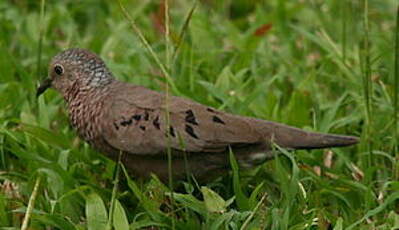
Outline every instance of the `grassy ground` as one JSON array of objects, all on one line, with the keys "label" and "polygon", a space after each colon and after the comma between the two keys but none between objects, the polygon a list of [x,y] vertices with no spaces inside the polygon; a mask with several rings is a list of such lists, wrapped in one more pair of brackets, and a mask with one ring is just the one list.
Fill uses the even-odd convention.
[{"label": "grassy ground", "polygon": [[[53,90],[38,99],[34,96],[37,83],[46,76],[48,62],[53,55],[69,46],[87,48],[101,55],[118,79],[165,91],[165,74],[139,38],[124,15],[117,1],[46,1],[41,15],[41,1],[22,1],[2,0],[0,7],[0,229],[18,229],[29,225],[29,229],[158,229],[399,229],[398,201],[399,195],[398,121],[398,58],[395,65],[395,56],[399,53],[395,44],[397,2],[393,0],[335,1],[314,0],[310,1],[269,1],[251,0],[217,1],[205,0],[198,2],[190,19],[189,12],[195,6],[194,1],[174,0],[169,2],[170,26],[165,28],[163,9],[159,2],[147,0],[121,1],[172,78],[171,93],[191,98],[202,103],[234,113],[287,123],[304,129],[361,136],[361,144],[350,148],[310,151],[284,152],[276,159],[248,172],[238,171],[232,159],[232,173],[202,187],[187,183],[174,193],[156,179],[141,183],[127,176],[121,167],[118,187],[114,178],[115,164],[93,150],[77,137],[70,127],[62,98]],[[165,30],[170,30],[169,39],[165,39]]]}]

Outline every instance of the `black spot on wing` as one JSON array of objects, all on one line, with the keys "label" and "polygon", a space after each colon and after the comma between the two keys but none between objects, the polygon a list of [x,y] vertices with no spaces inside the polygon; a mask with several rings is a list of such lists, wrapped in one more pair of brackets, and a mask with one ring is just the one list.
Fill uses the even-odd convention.
[{"label": "black spot on wing", "polygon": [[192,110],[190,109],[185,112],[186,114],[185,121],[194,125],[198,125],[197,120],[196,122],[196,118]]},{"label": "black spot on wing", "polygon": [[120,125],[124,126],[124,127],[132,124],[132,120],[130,119],[128,120],[124,120],[120,122]]},{"label": "black spot on wing", "polygon": [[158,129],[159,131],[160,129],[159,116],[157,116],[153,121],[153,123],[154,127]]},{"label": "black spot on wing", "polygon": [[140,126],[138,127],[144,131],[146,130],[146,127],[144,126]]},{"label": "black spot on wing", "polygon": [[116,130],[119,130],[119,127],[117,123],[115,121],[113,124]]},{"label": "black spot on wing", "polygon": [[170,135],[174,137],[176,136],[175,133],[174,128],[171,126],[170,125],[169,131]]},{"label": "black spot on wing", "polygon": [[198,139],[198,137],[195,133],[193,127],[189,125],[186,125],[185,127],[185,131],[192,137],[196,139]]},{"label": "black spot on wing", "polygon": [[213,122],[222,124],[226,124],[225,123],[222,119],[217,116],[213,116],[212,118]]},{"label": "black spot on wing", "polygon": [[141,115],[137,114],[136,114],[132,116],[132,120],[133,119],[137,121],[139,121],[141,119]]},{"label": "black spot on wing", "polygon": [[213,113],[217,112],[213,109],[208,107],[207,110],[208,111]]},{"label": "black spot on wing", "polygon": [[146,121],[150,120],[149,119],[149,113],[146,111],[145,110],[144,119]]}]

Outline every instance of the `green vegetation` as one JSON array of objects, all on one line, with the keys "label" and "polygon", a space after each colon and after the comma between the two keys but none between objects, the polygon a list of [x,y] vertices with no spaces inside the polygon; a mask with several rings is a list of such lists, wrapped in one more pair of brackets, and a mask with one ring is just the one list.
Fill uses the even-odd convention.
[{"label": "green vegetation", "polygon": [[[161,1],[139,0],[121,2],[132,19],[128,21],[117,1],[22,1],[2,0],[0,7],[0,229],[19,229],[23,224],[34,229],[176,229],[398,229],[399,168],[398,135],[399,32],[397,28],[396,0],[335,1],[331,0],[293,1],[277,0],[191,1],[179,0],[169,1],[169,27],[164,27],[165,15]],[[53,55],[68,47],[87,48],[99,54],[119,79],[162,91],[169,89],[171,94],[188,97],[205,104],[234,113],[287,123],[304,129],[361,136],[361,143],[354,147],[325,150],[288,152],[284,151],[274,160],[248,171],[239,171],[232,156],[232,173],[206,185],[191,183],[181,184],[173,193],[156,179],[143,182],[128,176],[124,169],[95,151],[78,138],[69,125],[64,103],[59,94],[51,89],[38,99],[34,96],[36,86],[46,75],[48,62]],[[161,69],[132,26],[133,20],[165,69]],[[119,171],[119,177],[114,177],[115,171]],[[171,35],[165,39],[165,31]]]}]

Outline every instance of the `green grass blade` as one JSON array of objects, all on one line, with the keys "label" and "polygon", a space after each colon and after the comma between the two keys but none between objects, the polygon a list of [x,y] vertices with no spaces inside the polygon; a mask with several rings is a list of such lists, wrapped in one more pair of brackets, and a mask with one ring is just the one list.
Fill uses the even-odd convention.
[{"label": "green grass blade", "polygon": [[104,203],[100,196],[95,193],[90,193],[86,198],[86,209],[87,226],[88,230],[92,230],[105,229],[107,228],[107,224],[108,218],[107,211],[105,207]]},{"label": "green grass blade", "polygon": [[[399,159],[399,146],[398,148],[399,142],[398,144],[399,136],[399,124],[398,120],[399,108],[399,5],[397,8],[396,22],[395,37],[395,50],[394,71],[394,88],[393,92],[394,96],[393,114],[394,126],[394,145],[393,152],[396,153],[396,159]],[[395,174],[394,177],[397,181],[399,178],[399,165],[397,162],[396,164],[396,168],[394,171]]]}]

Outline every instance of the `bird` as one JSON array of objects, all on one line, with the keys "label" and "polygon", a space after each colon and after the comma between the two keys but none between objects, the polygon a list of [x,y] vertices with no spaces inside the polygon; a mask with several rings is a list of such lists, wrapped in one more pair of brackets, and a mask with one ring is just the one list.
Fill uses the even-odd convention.
[{"label": "bird", "polygon": [[[287,150],[314,149],[350,146],[359,142],[359,138],[354,136],[327,134],[307,131],[280,123],[228,113],[183,97],[172,96],[137,85],[117,80],[101,58],[91,51],[80,48],[69,48],[55,55],[49,63],[48,76],[37,88],[37,98],[49,88],[53,88],[62,95],[66,104],[71,126],[76,130],[78,135],[96,149],[115,161],[122,153],[122,162],[130,174],[139,178],[147,178],[154,174],[163,181],[167,181],[170,176],[178,180],[185,180],[188,174],[199,180],[208,180],[229,171],[230,167],[229,154],[233,153],[240,167],[251,168],[273,158],[276,154],[275,145]],[[168,150],[172,157],[171,174],[168,168]]]}]

